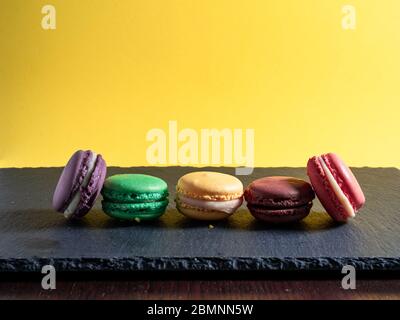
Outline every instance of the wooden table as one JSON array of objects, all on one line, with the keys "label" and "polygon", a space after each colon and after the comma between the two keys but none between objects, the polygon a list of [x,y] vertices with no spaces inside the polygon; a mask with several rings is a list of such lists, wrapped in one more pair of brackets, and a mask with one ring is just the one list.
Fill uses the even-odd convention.
[{"label": "wooden table", "polygon": [[274,277],[252,277],[248,280],[243,277],[224,277],[220,280],[214,275],[197,277],[193,280],[189,280],[187,276],[173,278],[169,276],[162,278],[158,275],[155,279],[150,275],[133,277],[129,276],[102,276],[86,275],[57,279],[57,290],[47,291],[40,288],[41,276],[28,277],[24,276],[21,280],[15,275],[6,277],[2,276],[0,282],[0,299],[151,299],[191,299],[196,300],[217,299],[254,299],[258,300],[267,299],[342,299],[346,300],[353,299],[400,299],[400,280],[397,276],[381,278],[369,278],[357,279],[357,290],[345,290],[341,288],[341,277],[322,277],[302,278],[290,276],[286,277],[282,276]]}]

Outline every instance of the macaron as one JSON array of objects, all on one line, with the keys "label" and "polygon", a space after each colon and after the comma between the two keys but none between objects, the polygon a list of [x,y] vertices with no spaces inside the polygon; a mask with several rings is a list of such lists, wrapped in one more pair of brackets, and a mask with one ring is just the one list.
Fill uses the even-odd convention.
[{"label": "macaron", "polygon": [[201,171],[186,174],[179,179],[176,188],[176,207],[182,214],[190,218],[200,220],[219,220],[227,218],[235,212],[241,205],[243,201],[243,185],[239,179],[231,175],[215,172]]},{"label": "macaron", "polygon": [[271,176],[258,179],[250,183],[244,192],[244,196],[247,202],[247,206],[251,214],[257,219],[270,223],[285,223],[298,221],[306,217],[309,213],[312,206],[312,201],[316,196],[310,184],[304,180],[292,177],[276,176]]},{"label": "macaron", "polygon": [[361,188],[357,180],[352,172],[342,160],[339,156],[333,153],[329,153],[319,156],[315,156],[309,159],[307,166],[307,173],[310,179],[312,185],[321,203],[331,217],[335,220],[341,222],[346,222],[349,218],[353,218],[360,209],[365,204],[365,197]]},{"label": "macaron", "polygon": [[141,174],[118,174],[107,178],[101,192],[103,197],[102,206],[104,212],[111,217],[121,220],[152,220],[161,216],[165,211],[168,204],[168,187],[166,182],[160,178],[149,175]]},{"label": "macaron", "polygon": [[89,150],[84,151],[80,150],[74,153],[64,168],[56,186],[52,201],[52,205],[55,210],[64,214],[66,218],[71,219],[80,218],[87,214],[93,206],[100,192],[104,182],[106,174],[106,164],[101,155]]}]

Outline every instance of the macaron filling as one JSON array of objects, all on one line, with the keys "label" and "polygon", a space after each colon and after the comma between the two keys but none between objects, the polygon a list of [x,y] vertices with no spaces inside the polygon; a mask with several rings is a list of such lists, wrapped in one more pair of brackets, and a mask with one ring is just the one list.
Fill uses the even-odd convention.
[{"label": "macaron filling", "polygon": [[232,214],[240,207],[243,201],[242,197],[235,199],[231,200],[219,201],[214,201],[198,199],[191,198],[178,194],[177,196],[180,201],[183,205],[187,205],[191,207],[205,209],[205,210],[216,211]]},{"label": "macaron filling", "polygon": [[347,217],[355,217],[355,212],[353,207],[349,200],[341,188],[324,160],[321,156],[317,157],[317,158],[327,178],[328,182],[335,194],[338,200],[343,207],[344,211],[345,212]]},{"label": "macaron filling", "polygon": [[289,205],[277,207],[278,206],[271,206],[259,204],[249,203],[249,201],[247,205],[252,208],[259,209],[267,210],[269,212],[273,213],[274,211],[279,212],[280,212],[283,210],[299,209],[306,208],[312,206],[312,201],[309,202],[304,204],[298,205]]},{"label": "macaron filling", "polygon": [[86,189],[88,186],[93,172],[96,166],[97,154],[93,152],[92,153],[91,157],[90,155],[86,165],[87,167],[87,171],[80,186],[72,197],[72,198],[67,207],[64,211],[64,216],[67,218],[71,218],[73,214],[74,214],[80,203],[82,195],[82,190]]},{"label": "macaron filling", "polygon": [[102,194],[105,200],[113,202],[128,203],[135,203],[160,201],[165,199],[168,195],[168,190],[161,192],[136,193],[132,192],[128,193],[125,193],[113,190],[103,189]]}]

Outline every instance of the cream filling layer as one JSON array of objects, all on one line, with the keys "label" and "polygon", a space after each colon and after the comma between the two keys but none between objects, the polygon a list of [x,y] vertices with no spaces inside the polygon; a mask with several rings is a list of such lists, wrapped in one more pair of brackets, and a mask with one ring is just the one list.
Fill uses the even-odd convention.
[{"label": "cream filling layer", "polygon": [[236,211],[241,205],[243,201],[242,197],[235,199],[231,200],[219,201],[212,201],[189,198],[181,195],[178,195],[179,200],[183,203],[189,205],[193,207],[196,207],[208,210],[223,212],[228,213],[232,213]]},{"label": "cream filling layer", "polygon": [[334,191],[335,194],[339,200],[339,201],[343,207],[348,217],[355,217],[355,213],[354,209],[349,200],[344,193],[340,187],[329,169],[326,164],[322,157],[318,157],[318,159],[322,167],[324,172],[328,179],[328,181]]},{"label": "cream filling layer", "polygon": [[69,218],[73,215],[79,204],[81,197],[81,193],[80,189],[82,188],[86,188],[88,185],[93,172],[94,171],[97,158],[97,154],[93,152],[92,155],[90,162],[88,164],[88,169],[87,173],[82,182],[81,187],[75,194],[72,199],[70,203],[64,212],[64,217]]}]

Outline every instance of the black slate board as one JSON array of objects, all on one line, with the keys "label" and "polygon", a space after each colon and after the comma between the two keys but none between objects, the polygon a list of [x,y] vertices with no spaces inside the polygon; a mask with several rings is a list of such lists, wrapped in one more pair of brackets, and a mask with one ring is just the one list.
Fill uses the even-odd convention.
[{"label": "black slate board", "polygon": [[[115,221],[102,213],[99,198],[94,209],[82,221],[70,222],[51,209],[51,197],[62,168],[18,169],[0,169],[0,272],[38,272],[44,264],[53,264],[58,271],[74,271],[195,270],[339,270],[344,264],[353,264],[358,270],[400,271],[400,170],[392,168],[359,168],[354,171],[366,195],[367,203],[356,219],[345,225],[335,224],[323,210],[319,202],[315,201],[312,213],[302,222],[288,226],[268,226],[253,219],[244,206],[234,215],[227,220],[213,223],[214,228],[210,228],[208,223],[189,220],[176,211],[174,207],[175,183],[181,175],[197,169],[187,167],[141,168],[109,168],[108,175],[119,173],[147,173],[161,177],[168,182],[170,190],[170,202],[167,213],[158,221],[145,223]],[[307,179],[304,168],[257,168],[252,175],[239,177],[245,185],[255,178],[271,175],[289,175]],[[234,168],[203,168],[233,174]]]}]

